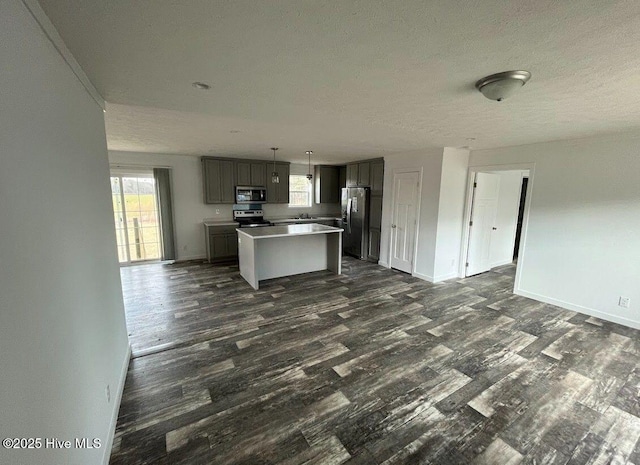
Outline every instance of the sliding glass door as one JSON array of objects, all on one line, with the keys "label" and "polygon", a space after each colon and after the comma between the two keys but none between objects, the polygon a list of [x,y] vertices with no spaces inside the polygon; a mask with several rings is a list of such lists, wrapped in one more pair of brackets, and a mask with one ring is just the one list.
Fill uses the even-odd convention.
[{"label": "sliding glass door", "polygon": [[154,174],[141,173],[137,174],[120,174],[112,172],[111,183],[116,235],[117,237],[118,255],[120,263],[130,263],[151,260],[158,260],[162,257],[160,226]]}]

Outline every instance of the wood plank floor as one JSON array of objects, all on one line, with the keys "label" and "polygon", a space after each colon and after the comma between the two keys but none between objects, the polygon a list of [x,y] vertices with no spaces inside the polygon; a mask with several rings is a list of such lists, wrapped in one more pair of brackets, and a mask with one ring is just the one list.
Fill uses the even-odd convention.
[{"label": "wood plank floor", "polygon": [[122,277],[128,324],[134,355],[129,367],[110,464],[434,464],[640,464],[640,339],[637,331],[511,294],[515,267],[506,266],[475,277],[433,284],[366,262],[345,258],[342,277],[323,272],[266,281],[256,292],[239,276],[237,266],[221,267],[195,262],[122,268]]}]

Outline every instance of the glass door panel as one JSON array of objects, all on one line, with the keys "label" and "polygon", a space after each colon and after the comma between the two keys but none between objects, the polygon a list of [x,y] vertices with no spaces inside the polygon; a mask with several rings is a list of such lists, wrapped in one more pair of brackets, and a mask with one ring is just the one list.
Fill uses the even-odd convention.
[{"label": "glass door panel", "polygon": [[161,245],[159,223],[158,203],[156,198],[155,181],[153,177],[140,175],[142,176],[112,176],[111,180],[115,227],[117,240],[119,261],[123,263],[150,260],[156,260],[161,258]]}]

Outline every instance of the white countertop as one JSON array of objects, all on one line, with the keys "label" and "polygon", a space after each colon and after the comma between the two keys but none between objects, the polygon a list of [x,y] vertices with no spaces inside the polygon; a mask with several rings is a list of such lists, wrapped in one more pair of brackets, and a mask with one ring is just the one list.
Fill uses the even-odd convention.
[{"label": "white countertop", "polygon": [[210,225],[211,227],[218,226],[238,226],[239,223],[234,221],[226,220],[204,220],[203,222],[205,226],[209,227]]},{"label": "white countertop", "polygon": [[237,229],[238,233],[241,233],[253,239],[258,239],[293,236],[317,234],[338,233],[343,231],[343,229],[329,226],[312,223],[313,224],[301,224],[274,226],[269,227],[247,228]]},{"label": "white countertop", "polygon": [[334,216],[321,216],[323,217],[303,218],[295,218],[273,219],[269,220],[272,224],[291,223],[295,222],[304,223],[313,223],[317,221],[337,220],[342,219]]}]

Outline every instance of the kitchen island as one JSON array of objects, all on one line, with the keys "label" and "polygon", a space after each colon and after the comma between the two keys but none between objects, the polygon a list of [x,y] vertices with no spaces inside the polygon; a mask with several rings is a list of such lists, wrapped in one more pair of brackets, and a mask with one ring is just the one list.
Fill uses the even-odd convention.
[{"label": "kitchen island", "polygon": [[343,229],[319,224],[296,224],[289,225],[254,228],[237,228],[240,275],[255,289],[259,289],[259,281],[280,277],[323,270],[327,269],[341,275],[342,237]]}]

